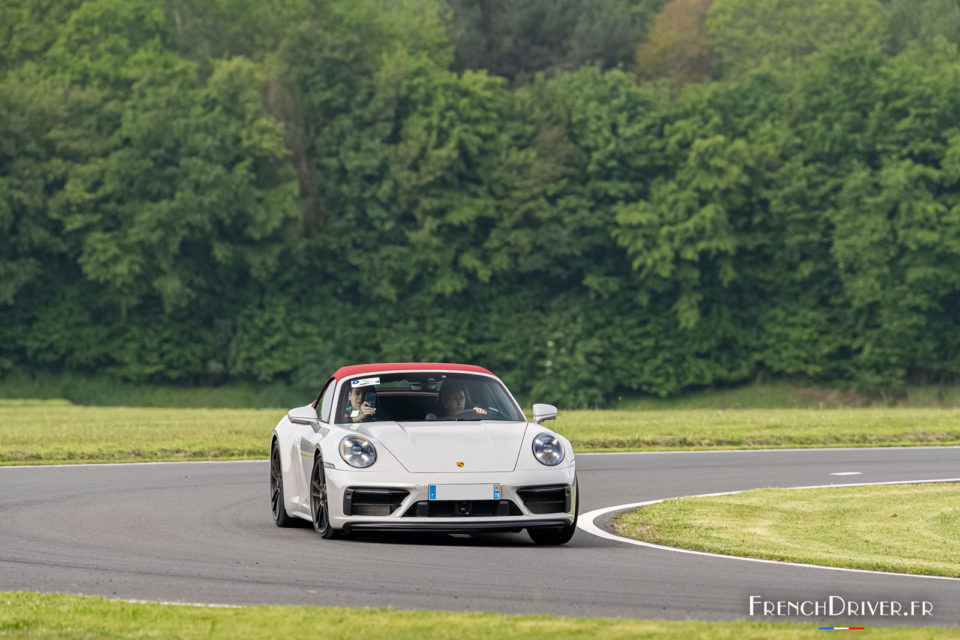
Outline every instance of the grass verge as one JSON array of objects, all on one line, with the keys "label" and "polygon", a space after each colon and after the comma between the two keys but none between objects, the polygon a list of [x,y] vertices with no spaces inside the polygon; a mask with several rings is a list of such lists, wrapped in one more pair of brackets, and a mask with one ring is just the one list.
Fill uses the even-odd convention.
[{"label": "grass verge", "polygon": [[960,445],[960,409],[924,409],[884,408],[873,409],[801,410],[797,409],[697,410],[638,411],[634,410],[560,411],[557,421],[548,424],[570,439],[577,451],[601,451],[839,447],[941,445]]},{"label": "grass verge", "polygon": [[891,572],[960,577],[960,482],[916,485],[892,485],[814,489],[766,489],[706,498],[681,498],[643,507],[617,518],[617,526],[621,535],[669,546],[739,556]]},{"label": "grass verge", "polygon": [[300,406],[313,400],[323,381],[301,387],[280,382],[266,383],[234,383],[219,385],[194,386],[169,384],[136,383],[115,378],[105,374],[52,373],[19,371],[9,373],[0,379],[0,399],[42,400],[66,399],[74,404],[87,406],[193,408],[235,408],[250,409]]},{"label": "grass verge", "polygon": [[[0,377],[0,399],[65,399],[76,405],[101,406],[264,409],[302,405],[315,397],[323,378],[296,385],[282,382],[235,382],[223,384],[192,385],[172,383],[135,383],[104,374],[16,370]],[[801,380],[777,380],[760,383],[756,382],[723,389],[698,389],[671,398],[661,398],[628,391],[605,408],[633,411],[653,411],[699,409],[735,410],[740,409],[830,409],[876,407],[921,408],[960,408],[960,385],[935,384],[906,386],[894,394],[865,394],[852,389],[820,387]],[[524,407],[545,400],[538,397],[520,398]]]},{"label": "grass verge", "polygon": [[[368,640],[442,639],[533,638],[677,639],[698,638],[709,640],[781,638],[789,640],[820,636],[815,624],[743,622],[708,622],[579,618],[544,616],[332,608],[263,606],[224,609],[121,602],[92,597],[8,592],[0,595],[0,638],[59,639],[192,638],[311,638],[350,639],[362,637]],[[857,637],[908,640],[954,638],[957,631],[933,627],[913,628],[868,628]]]},{"label": "grass verge", "polygon": [[224,409],[170,409],[74,406],[63,400],[33,401],[8,401],[0,401],[0,464],[39,464],[88,462],[133,462],[171,460],[221,460],[267,458],[269,451],[269,439],[273,428],[284,413],[280,410]]},{"label": "grass verge", "polygon": [[[960,409],[848,409],[844,410],[783,410],[561,411],[558,420],[548,425],[570,438],[577,452],[660,450],[939,445],[960,445]],[[0,400],[0,464],[29,464],[266,458],[271,430],[283,415],[284,409],[174,409],[76,406],[64,400]]]},{"label": "grass verge", "polygon": [[906,408],[960,408],[960,385],[908,385],[896,393],[886,394],[880,392],[869,394],[850,389],[819,387],[800,381],[781,381],[753,383],[726,389],[703,389],[668,398],[662,398],[632,394],[618,399],[611,408],[637,410],[705,409],[819,409],[858,408],[872,407],[879,408],[893,407]]}]

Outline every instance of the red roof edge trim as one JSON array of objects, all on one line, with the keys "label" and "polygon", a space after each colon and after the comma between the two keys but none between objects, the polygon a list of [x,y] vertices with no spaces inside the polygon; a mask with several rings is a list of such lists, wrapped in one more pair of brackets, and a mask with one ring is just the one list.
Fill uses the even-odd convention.
[{"label": "red roof edge trim", "polygon": [[346,366],[339,369],[332,376],[338,381],[348,377],[370,373],[384,373],[396,371],[425,370],[436,370],[457,371],[495,375],[487,369],[474,365],[447,363],[372,363]]}]

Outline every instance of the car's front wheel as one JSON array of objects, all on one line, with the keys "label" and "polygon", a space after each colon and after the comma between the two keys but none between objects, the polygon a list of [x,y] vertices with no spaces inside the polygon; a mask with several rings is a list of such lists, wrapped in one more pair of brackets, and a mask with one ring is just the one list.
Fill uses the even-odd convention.
[{"label": "car's front wheel", "polygon": [[293,520],[287,513],[285,509],[284,501],[283,478],[280,457],[280,453],[274,440],[271,449],[270,483],[271,501],[271,508],[274,521],[278,527],[287,527],[292,526]]},{"label": "car's front wheel", "polygon": [[568,525],[556,527],[528,528],[527,532],[534,543],[540,545],[561,545],[567,543],[573,536],[575,532],[579,509],[579,492],[576,480],[574,485],[576,493],[574,515],[573,521]]},{"label": "car's front wheel", "polygon": [[315,459],[311,477],[311,512],[314,529],[325,539],[330,539],[336,537],[338,532],[330,525],[326,483],[322,458],[318,455]]}]

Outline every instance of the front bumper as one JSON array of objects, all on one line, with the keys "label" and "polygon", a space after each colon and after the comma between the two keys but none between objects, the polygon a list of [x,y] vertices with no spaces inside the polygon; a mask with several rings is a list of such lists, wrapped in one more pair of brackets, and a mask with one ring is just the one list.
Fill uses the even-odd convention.
[{"label": "front bumper", "polygon": [[[392,531],[449,532],[508,531],[521,529],[570,525],[575,519],[576,492],[575,467],[571,465],[563,468],[485,473],[424,473],[412,474],[380,473],[361,470],[329,469],[326,474],[329,513],[331,525],[346,532],[359,531]],[[499,500],[473,501],[468,505],[441,505],[439,501],[430,501],[429,486],[446,484],[500,485]],[[357,492],[364,489],[406,491],[407,496],[390,501],[389,515],[377,515],[346,513],[345,508],[352,512],[357,510],[353,505]],[[565,499],[548,503],[535,504],[529,489],[534,487],[557,487]],[[444,516],[445,510],[460,515]]]},{"label": "front bumper", "polygon": [[476,518],[462,518],[457,522],[446,521],[442,522],[410,522],[404,521],[378,522],[367,521],[347,522],[343,527],[343,531],[348,534],[355,532],[378,532],[407,531],[425,533],[465,533],[518,531],[522,529],[546,527],[553,528],[569,525],[573,519],[503,519],[499,521],[489,521],[475,522]]}]

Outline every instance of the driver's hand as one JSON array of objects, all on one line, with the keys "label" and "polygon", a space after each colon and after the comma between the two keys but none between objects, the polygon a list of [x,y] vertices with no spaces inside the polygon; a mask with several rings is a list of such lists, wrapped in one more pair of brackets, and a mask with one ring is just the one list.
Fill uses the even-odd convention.
[{"label": "driver's hand", "polygon": [[484,414],[482,415],[488,414],[486,410],[480,407],[474,407],[474,411],[479,414]]},{"label": "driver's hand", "polygon": [[367,417],[375,415],[376,409],[372,407],[366,402],[364,402],[359,410],[358,415],[353,418],[353,422],[360,422],[367,418]]}]

